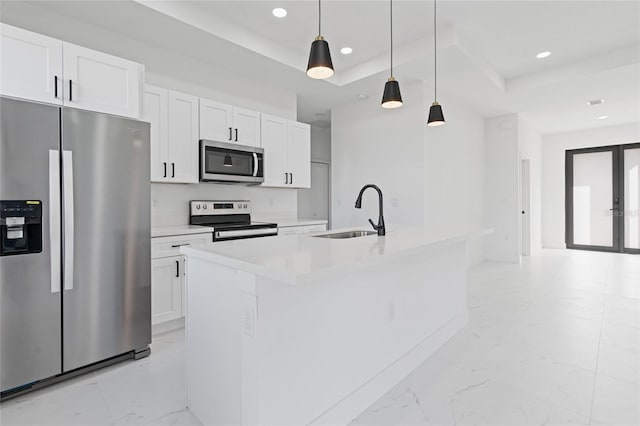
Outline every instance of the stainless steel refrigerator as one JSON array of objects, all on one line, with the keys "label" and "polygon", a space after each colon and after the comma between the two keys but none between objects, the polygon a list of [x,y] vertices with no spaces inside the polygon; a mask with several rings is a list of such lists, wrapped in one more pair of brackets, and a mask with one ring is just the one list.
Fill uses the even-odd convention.
[{"label": "stainless steel refrigerator", "polygon": [[0,365],[2,398],[81,372],[86,367],[92,368],[123,359],[148,355],[151,336],[150,195],[149,124],[115,116],[0,97],[0,249]]}]

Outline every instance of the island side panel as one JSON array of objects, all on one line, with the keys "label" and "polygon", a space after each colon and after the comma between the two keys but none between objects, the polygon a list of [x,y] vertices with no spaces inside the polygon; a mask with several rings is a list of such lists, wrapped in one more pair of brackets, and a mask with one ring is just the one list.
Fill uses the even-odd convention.
[{"label": "island side panel", "polygon": [[[425,248],[410,255],[363,268],[359,271],[318,281],[306,280],[294,286],[258,276],[256,283],[258,295],[258,400],[259,424],[308,424],[317,420],[338,404],[395,362],[408,357],[412,350],[421,345],[428,348],[420,353],[425,359],[465,324],[468,317],[466,299],[466,256],[464,241],[435,249]],[[343,412],[353,411],[355,416],[389,389],[381,389],[367,401],[360,398],[359,407],[347,407]],[[445,337],[436,333],[453,322]]]},{"label": "island side panel", "polygon": [[187,262],[188,267],[186,290],[187,299],[186,336],[187,405],[192,412],[203,424],[212,425],[257,424],[255,337],[256,306],[255,285],[255,276],[188,255]]}]

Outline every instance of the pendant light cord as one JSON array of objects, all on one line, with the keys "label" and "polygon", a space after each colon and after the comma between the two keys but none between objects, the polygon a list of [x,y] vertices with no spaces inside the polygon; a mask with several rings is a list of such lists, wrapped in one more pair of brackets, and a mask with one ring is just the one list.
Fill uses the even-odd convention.
[{"label": "pendant light cord", "polygon": [[318,25],[319,27],[318,34],[320,37],[321,33],[321,0],[318,1],[319,19]]},{"label": "pendant light cord", "polygon": [[434,101],[437,102],[437,40],[436,19],[436,6],[437,0],[434,0]]},{"label": "pendant light cord", "polygon": [[394,0],[390,0],[390,45],[391,43],[390,50],[390,55],[391,59],[390,70],[391,77],[393,77],[393,8],[392,1]]}]

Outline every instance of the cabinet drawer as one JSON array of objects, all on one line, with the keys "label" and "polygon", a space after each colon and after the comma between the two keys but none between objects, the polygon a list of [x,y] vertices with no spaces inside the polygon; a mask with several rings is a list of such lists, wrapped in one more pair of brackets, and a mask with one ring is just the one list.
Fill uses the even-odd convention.
[{"label": "cabinet drawer", "polygon": [[212,243],[213,236],[211,232],[208,233],[184,235],[184,236],[156,237],[151,239],[152,241],[151,254],[153,259],[180,255],[180,246],[186,246],[204,248]]}]

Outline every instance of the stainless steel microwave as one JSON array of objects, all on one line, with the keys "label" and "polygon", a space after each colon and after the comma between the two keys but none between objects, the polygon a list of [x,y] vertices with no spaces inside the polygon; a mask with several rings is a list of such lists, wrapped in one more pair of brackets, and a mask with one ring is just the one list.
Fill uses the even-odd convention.
[{"label": "stainless steel microwave", "polygon": [[200,140],[200,181],[207,182],[234,183],[239,183],[247,185],[258,185],[264,181],[264,170],[263,165],[264,149],[257,147],[238,145],[229,143],[206,140]]}]

